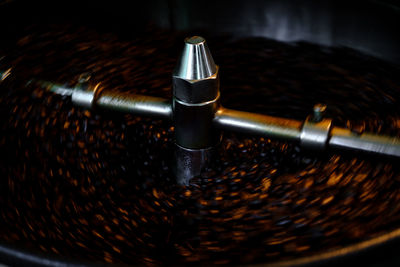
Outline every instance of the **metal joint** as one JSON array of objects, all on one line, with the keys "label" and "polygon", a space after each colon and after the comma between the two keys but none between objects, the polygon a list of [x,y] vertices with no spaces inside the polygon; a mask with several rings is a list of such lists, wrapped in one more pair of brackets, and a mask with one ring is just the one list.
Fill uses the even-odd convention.
[{"label": "metal joint", "polygon": [[175,126],[175,136],[177,144],[183,147],[191,149],[201,149],[210,147],[215,145],[217,141],[217,134],[212,124],[216,112],[219,106],[219,94],[216,98],[210,101],[195,104],[183,102],[175,98],[173,100],[173,110]]},{"label": "metal joint", "polygon": [[86,108],[90,108],[94,107],[97,101],[98,100],[102,90],[101,84],[99,83],[94,86],[95,87],[87,86],[87,88],[81,86],[77,86],[73,91],[71,97],[73,102],[78,105]]},{"label": "metal joint", "polygon": [[331,130],[332,126],[332,119],[322,119],[318,122],[312,122],[312,118],[308,117],[304,123],[301,131],[300,138],[300,142],[301,146],[307,149],[316,150],[323,150],[327,147],[329,140]]}]

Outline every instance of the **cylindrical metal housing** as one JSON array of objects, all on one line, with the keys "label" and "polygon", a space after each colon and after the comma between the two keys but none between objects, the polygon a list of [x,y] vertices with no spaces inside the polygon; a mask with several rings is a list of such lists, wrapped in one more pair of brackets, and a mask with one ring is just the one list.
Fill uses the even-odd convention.
[{"label": "cylindrical metal housing", "polygon": [[218,103],[219,97],[213,99],[215,100],[197,104],[186,103],[175,98],[173,101],[175,132],[176,143],[183,147],[191,149],[204,149],[215,145],[218,140],[217,134],[213,126],[212,122],[215,113],[218,107]]},{"label": "cylindrical metal housing", "polygon": [[218,136],[212,122],[216,112],[219,107],[219,83],[218,68],[215,64],[204,38],[196,36],[185,39],[185,43],[182,55],[173,74],[173,101],[172,105],[175,130],[175,140],[176,144],[175,155],[175,172],[177,180],[179,184],[188,184],[189,180],[195,176],[198,176],[209,161],[213,153],[213,147],[217,144]]},{"label": "cylindrical metal housing", "polygon": [[174,71],[173,78],[173,114],[175,129],[175,140],[177,145],[190,149],[204,149],[215,145],[216,141],[216,135],[213,129],[212,121],[217,110],[219,97],[219,81],[218,68],[215,64],[204,38],[196,36],[185,39],[185,45],[180,59]]},{"label": "cylindrical metal housing", "polygon": [[200,174],[203,169],[212,161],[215,153],[215,148],[212,147],[203,149],[191,149],[185,148],[175,144],[174,167],[174,173],[175,171],[178,184],[184,185],[188,185],[191,178]]}]

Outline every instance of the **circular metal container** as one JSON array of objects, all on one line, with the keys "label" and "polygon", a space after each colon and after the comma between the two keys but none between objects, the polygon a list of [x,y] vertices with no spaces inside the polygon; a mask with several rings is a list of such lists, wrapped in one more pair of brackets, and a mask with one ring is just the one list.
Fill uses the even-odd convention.
[{"label": "circular metal container", "polygon": [[[128,36],[140,33],[145,25],[152,23],[159,27],[176,31],[185,31],[189,34],[210,33],[220,35],[227,34],[236,37],[262,36],[285,42],[304,41],[329,46],[342,46],[349,47],[396,64],[400,63],[400,36],[398,29],[400,22],[400,4],[394,0],[340,1],[331,0],[317,1],[264,0],[230,1],[225,0],[221,1],[206,0],[198,1],[172,0],[167,1],[159,0],[137,2],[120,0],[108,1],[93,1],[64,0],[56,1],[43,0],[33,1],[11,0],[0,0],[0,19],[2,27],[2,45],[12,45],[18,33],[32,23],[70,22],[113,31]],[[268,263],[276,266],[313,265],[335,266],[342,263],[366,266],[398,265],[400,261],[397,251],[400,247],[400,228],[375,238],[340,249],[311,256],[283,262]],[[55,265],[59,266],[89,264],[72,262],[67,259],[51,258],[45,255],[36,254],[3,244],[0,248],[0,263],[36,266]]]}]

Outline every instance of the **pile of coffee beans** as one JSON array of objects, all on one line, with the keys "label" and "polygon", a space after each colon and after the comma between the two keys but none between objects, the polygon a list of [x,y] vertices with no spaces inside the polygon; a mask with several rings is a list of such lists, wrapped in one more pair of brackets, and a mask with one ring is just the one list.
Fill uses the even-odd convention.
[{"label": "pile of coffee beans", "polygon": [[[166,97],[171,96],[171,74],[183,44],[184,33],[173,33],[152,28],[138,37],[128,38],[83,27],[56,25],[33,25],[14,47],[2,51],[6,56],[1,62],[1,68],[13,67],[13,75],[0,83],[0,236],[3,243],[72,259],[103,263],[146,264],[227,264],[262,263],[308,256],[368,239],[400,226],[400,168],[389,159],[331,152],[315,154],[304,151],[294,144],[226,132],[218,148],[219,158],[199,177],[195,177],[188,186],[178,186],[171,171],[174,128],[166,122],[103,110],[90,110],[74,107],[68,97],[55,95],[33,85],[26,86],[26,81],[33,77],[74,86],[82,73],[90,73],[92,83],[101,82],[106,89]],[[315,103],[328,104],[328,114],[337,126],[362,128],[368,131],[400,137],[400,68],[346,48],[328,48],[306,43],[288,44],[262,38],[233,39],[205,36],[216,61],[220,66],[222,103],[225,107],[302,120],[306,118]]]}]

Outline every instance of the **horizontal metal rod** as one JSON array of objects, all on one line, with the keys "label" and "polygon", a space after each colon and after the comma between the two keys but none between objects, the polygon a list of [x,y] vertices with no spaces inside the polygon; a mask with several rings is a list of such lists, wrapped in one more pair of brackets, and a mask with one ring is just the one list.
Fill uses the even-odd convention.
[{"label": "horizontal metal rod", "polygon": [[368,133],[364,133],[360,135],[356,133],[351,132],[349,129],[345,129],[337,127],[333,127],[331,131],[331,136],[328,142],[328,146],[332,148],[339,149],[348,149],[386,155],[400,157],[400,139],[398,138],[372,134]]},{"label": "horizontal metal rod", "polygon": [[40,81],[33,80],[31,80],[27,82],[26,85],[32,84],[36,84],[46,89],[46,90],[59,95],[66,96],[72,96],[73,92],[74,92],[75,88],[71,88],[67,86],[59,84],[53,83],[46,81],[38,80]]},{"label": "horizontal metal rod", "polygon": [[[300,141],[303,130],[304,123],[299,121],[246,112],[238,111],[224,108],[220,108],[216,113],[214,120],[214,126],[222,130],[228,130],[246,134],[257,135],[289,141]],[[338,127],[332,127],[328,134],[326,148],[353,150],[391,156],[400,157],[400,138],[392,137],[367,133],[360,134],[354,133],[351,130]]]},{"label": "horizontal metal rod", "polygon": [[215,127],[219,129],[238,132],[246,134],[267,136],[268,137],[291,141],[300,141],[301,129],[303,123],[295,120],[274,117],[247,112],[233,110],[225,108],[221,108],[217,111],[213,122]]},{"label": "horizontal metal rod", "polygon": [[[270,138],[288,141],[300,142],[303,136],[308,133],[304,129],[305,122],[240,111],[220,107],[216,112],[213,121],[214,127],[218,129],[237,132],[252,135],[258,135]],[[155,97],[107,91],[102,91],[95,100],[94,105],[98,107],[145,116],[150,116],[162,119],[173,120],[173,109],[169,100]],[[373,153],[384,155],[400,157],[400,138],[368,133],[353,133],[351,130],[338,127],[331,127],[328,133],[325,148],[339,149],[343,149]],[[40,85],[57,94],[72,96],[76,89],[46,82],[40,82]],[[307,127],[313,127],[311,123]],[[307,143],[313,142],[311,139]]]},{"label": "horizontal metal rod", "polygon": [[[170,120],[172,119],[172,112],[171,101],[167,99],[156,97],[110,91],[108,90],[103,90],[98,95],[93,104],[98,107],[137,115],[154,117],[155,118]],[[70,88],[65,86],[44,81],[37,81],[36,83],[54,93],[61,95],[72,96],[78,89],[80,93],[82,89],[76,88]]]},{"label": "horizontal metal rod", "polygon": [[167,99],[149,96],[117,93],[115,93],[108,91],[103,91],[99,96],[95,104],[97,107],[119,111],[134,114],[153,117],[162,119],[171,120],[172,118],[172,112],[171,101]]}]

